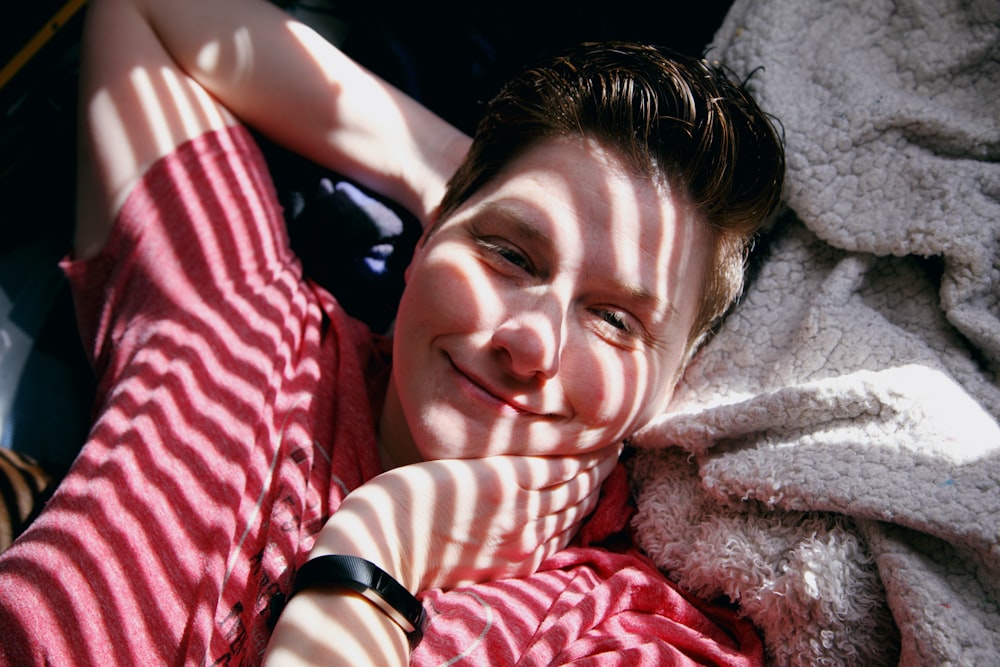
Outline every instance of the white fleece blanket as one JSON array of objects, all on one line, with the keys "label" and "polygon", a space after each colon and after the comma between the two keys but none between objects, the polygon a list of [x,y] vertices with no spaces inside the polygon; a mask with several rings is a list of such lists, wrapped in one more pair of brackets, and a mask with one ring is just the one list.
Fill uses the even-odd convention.
[{"label": "white fleece blanket", "polygon": [[989,0],[735,0],[708,55],[747,77],[757,98],[785,127],[788,158],[786,210],[765,237],[755,275],[742,302],[692,364],[667,415],[638,436],[632,467],[638,511],[634,523],[641,546],[682,585],[705,597],[728,595],[761,628],[772,665],[987,665],[1000,657],[1000,53],[1000,2]]}]

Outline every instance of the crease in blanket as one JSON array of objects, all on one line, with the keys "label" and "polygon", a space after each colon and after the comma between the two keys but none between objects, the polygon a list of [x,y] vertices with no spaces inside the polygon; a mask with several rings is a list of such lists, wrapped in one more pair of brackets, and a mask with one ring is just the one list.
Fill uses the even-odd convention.
[{"label": "crease in blanket", "polygon": [[676,582],[704,597],[727,594],[761,630],[773,665],[991,665],[1000,653],[1000,116],[1000,4],[993,0],[735,0],[708,53],[745,77],[762,106],[779,119],[785,131],[788,159],[786,210],[762,238],[764,251],[743,300],[688,369],[668,412],[632,441],[641,450],[631,462],[637,541]]}]

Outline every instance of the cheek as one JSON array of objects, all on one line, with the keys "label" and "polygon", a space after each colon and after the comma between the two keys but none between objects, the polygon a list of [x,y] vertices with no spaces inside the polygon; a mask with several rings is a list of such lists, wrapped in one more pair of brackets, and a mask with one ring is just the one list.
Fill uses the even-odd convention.
[{"label": "cheek", "polygon": [[407,283],[401,300],[397,318],[397,334],[412,335],[424,332],[435,335],[446,333],[467,333],[480,326],[484,320],[490,316],[490,305],[498,302],[497,295],[475,262],[458,252],[449,252],[446,246],[422,256],[419,263],[412,264],[407,270]]},{"label": "cheek", "polygon": [[579,419],[592,428],[617,428],[626,420],[631,404],[635,402],[633,388],[626,379],[635,373],[635,365],[631,359],[610,348],[601,349],[603,343],[575,344],[571,340],[561,366],[563,387],[571,401]]},{"label": "cheek", "polygon": [[671,393],[667,375],[658,360],[639,353],[627,354],[613,348],[592,350],[586,355],[577,355],[573,362],[564,364],[564,388],[571,399],[578,418],[590,427],[625,437],[662,412]]}]

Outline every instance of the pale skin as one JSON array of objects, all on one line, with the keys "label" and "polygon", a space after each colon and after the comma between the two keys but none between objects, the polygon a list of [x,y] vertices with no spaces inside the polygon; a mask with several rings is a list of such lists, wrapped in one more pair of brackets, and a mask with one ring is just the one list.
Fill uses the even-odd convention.
[{"label": "pale skin", "polygon": [[[700,295],[683,285],[707,258],[706,241],[688,209],[664,187],[630,173],[611,151],[584,139],[552,140],[524,155],[422,240],[407,275],[408,281],[397,323],[393,376],[379,427],[385,473],[350,494],[319,535],[313,554],[356,554],[377,563],[413,592],[532,572],[545,557],[566,545],[581,520],[594,508],[600,484],[614,466],[619,442],[667,406]],[[358,66],[312,32],[266,2],[251,0],[95,0],[88,10],[81,89],[81,158],[76,255],[85,258],[99,251],[127,192],[149,165],[188,139],[236,122],[248,123],[286,146],[399,201],[429,227],[448,179],[465,155],[470,138]],[[409,650],[401,629],[365,599],[342,591],[308,591],[295,597],[283,612],[266,654],[267,664],[406,664]]]}]

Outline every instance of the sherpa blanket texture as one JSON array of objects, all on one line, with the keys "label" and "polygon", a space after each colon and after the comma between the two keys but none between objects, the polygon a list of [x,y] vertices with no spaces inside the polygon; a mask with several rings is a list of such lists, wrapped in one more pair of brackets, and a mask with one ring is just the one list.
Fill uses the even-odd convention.
[{"label": "sherpa blanket texture", "polygon": [[631,461],[637,541],[672,578],[702,597],[728,596],[761,630],[773,665],[986,665],[1000,657],[1000,350],[1000,2],[987,0],[735,0],[707,55],[749,79],[749,88],[784,129],[788,160],[786,208],[762,238],[748,290],[738,307],[690,365],[669,412],[633,440],[639,451]]}]

